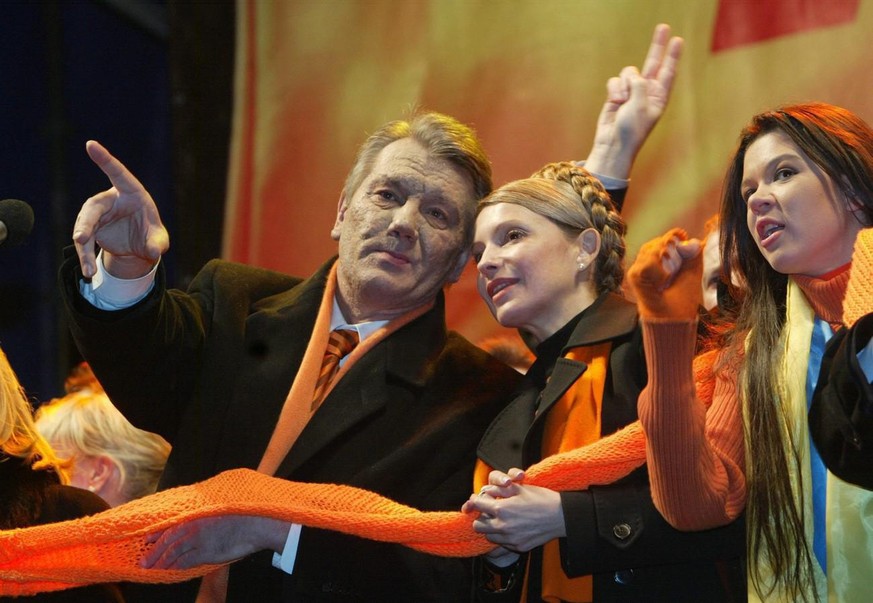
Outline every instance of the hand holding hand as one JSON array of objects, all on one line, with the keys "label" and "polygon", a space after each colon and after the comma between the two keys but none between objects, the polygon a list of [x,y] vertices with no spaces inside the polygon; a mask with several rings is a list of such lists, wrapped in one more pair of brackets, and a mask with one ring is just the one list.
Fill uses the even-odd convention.
[{"label": "hand holding hand", "polygon": [[697,316],[698,308],[702,302],[702,265],[701,242],[696,239],[689,239],[686,232],[679,228],[674,228],[663,235],[644,244],[641,248],[636,259],[627,272],[627,280],[635,295],[640,313],[645,318],[691,319]]},{"label": "hand holding hand", "polygon": [[515,552],[526,552],[549,541],[566,535],[560,493],[544,488],[522,484],[523,472],[514,470],[507,474],[492,472],[490,483],[465,503],[463,508],[464,512],[478,512],[479,516],[473,522],[474,530],[483,534],[493,543]]},{"label": "hand holding hand", "polygon": [[[519,483],[523,482],[525,475],[523,470],[516,468],[512,468],[506,473],[496,470],[492,470],[489,474],[489,480],[488,484],[482,487],[477,495],[488,495],[492,497],[507,497],[513,495],[513,490],[508,488],[514,483]],[[471,498],[462,505],[462,513],[478,513],[479,511],[475,507],[474,502],[477,496],[475,493]]]},{"label": "hand holding hand", "polygon": [[681,37],[670,37],[670,25],[662,24],[656,26],[642,70],[630,65],[622,69],[619,76],[610,78],[607,82],[607,98],[599,116],[593,145],[585,166],[591,173],[623,179],[628,179],[633,162],[646,139],[666,109],[671,93],[684,42]]},{"label": "hand holding hand", "polygon": [[96,272],[95,243],[103,249],[106,269],[114,276],[121,278],[136,278],[149,272],[159,258],[169,247],[169,237],[152,198],[143,186],[124,165],[96,141],[87,141],[86,148],[88,155],[108,177],[112,187],[89,198],[81,208],[74,227],[73,236],[83,275],[91,278]]}]

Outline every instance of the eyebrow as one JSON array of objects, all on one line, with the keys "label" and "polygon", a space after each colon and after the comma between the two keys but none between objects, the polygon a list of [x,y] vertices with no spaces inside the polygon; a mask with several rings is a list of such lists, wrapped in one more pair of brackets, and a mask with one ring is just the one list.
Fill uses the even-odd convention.
[{"label": "eyebrow", "polygon": [[[786,152],[778,155],[767,161],[764,166],[764,171],[765,173],[771,169],[775,165],[786,159],[794,159],[802,161],[802,157],[798,154],[794,152]],[[741,186],[745,186],[750,180],[744,176],[741,182]],[[744,169],[744,175],[745,173],[745,167]]]},{"label": "eyebrow", "polygon": [[374,175],[371,181],[371,185],[389,185],[409,191],[422,192],[426,189],[420,180],[414,178],[383,175]]}]

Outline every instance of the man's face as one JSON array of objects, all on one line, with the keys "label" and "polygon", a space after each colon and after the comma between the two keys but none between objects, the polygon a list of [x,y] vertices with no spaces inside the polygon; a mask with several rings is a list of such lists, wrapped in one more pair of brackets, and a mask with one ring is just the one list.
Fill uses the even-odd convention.
[{"label": "man's face", "polygon": [[391,143],[380,152],[371,170],[356,191],[346,191],[341,199],[332,237],[339,241],[338,301],[347,319],[353,322],[390,319],[433,300],[444,285],[458,279],[470,252],[463,233],[472,222],[475,208],[475,194],[470,178],[448,161],[431,156],[422,145],[409,137]]}]

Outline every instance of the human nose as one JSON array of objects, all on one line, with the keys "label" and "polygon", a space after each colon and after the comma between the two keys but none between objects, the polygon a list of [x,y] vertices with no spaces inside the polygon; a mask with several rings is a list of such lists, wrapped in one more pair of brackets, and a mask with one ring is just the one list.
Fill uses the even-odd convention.
[{"label": "human nose", "polygon": [[482,251],[477,261],[477,270],[482,276],[491,277],[496,272],[498,265],[498,254],[492,250],[490,246],[486,246]]},{"label": "human nose", "polygon": [[394,209],[389,227],[389,234],[403,239],[414,240],[416,236],[418,225],[418,211],[415,203],[410,200],[405,203],[398,206]]},{"label": "human nose", "polygon": [[767,211],[774,203],[774,199],[772,195],[766,187],[759,187],[748,197],[747,202],[748,209],[755,215],[759,215]]}]

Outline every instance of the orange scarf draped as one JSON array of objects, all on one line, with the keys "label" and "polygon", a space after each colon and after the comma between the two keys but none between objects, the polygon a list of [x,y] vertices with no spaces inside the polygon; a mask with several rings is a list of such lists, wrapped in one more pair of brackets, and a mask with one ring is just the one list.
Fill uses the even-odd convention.
[{"label": "orange scarf draped", "polygon": [[[601,411],[611,343],[607,342],[598,345],[574,348],[565,353],[565,358],[585,363],[588,368],[552,407],[546,419],[542,448],[542,457],[548,460],[556,455],[584,448],[596,442],[606,442],[612,438],[601,439]],[[568,578],[562,568],[558,541],[554,540],[544,544],[542,598],[550,603],[567,602],[592,602],[592,576]],[[480,460],[477,464],[474,480],[474,491],[478,491],[487,481],[491,468]],[[521,602],[526,601],[527,583],[530,568],[526,568]],[[644,455],[630,471],[641,465],[645,459]],[[532,483],[528,469],[525,483]],[[575,489],[564,486],[555,490],[570,490]],[[615,478],[624,477],[629,471]],[[629,427],[639,426],[636,422]]]},{"label": "orange scarf draped", "polygon": [[[611,343],[607,342],[598,345],[571,349],[564,357],[586,363],[587,369],[552,408],[546,421],[542,449],[543,457],[585,446],[600,439],[603,395]],[[567,577],[562,566],[558,540],[553,540],[543,545],[542,598],[549,603],[558,603],[565,601],[575,603],[590,603],[593,599],[593,583],[591,575],[572,578]]]},{"label": "orange scarf draped", "polygon": [[[257,470],[268,475],[274,475],[314,413],[311,401],[329,337],[340,262],[336,260],[328,273],[316,320],[302,360],[282,408],[275,427]],[[360,358],[389,335],[433,308],[434,301],[411,310],[392,320],[365,338],[347,357],[323,393],[323,398],[327,397],[333,388]],[[215,572],[205,576],[196,603],[221,603],[225,601],[229,569],[225,566]]]},{"label": "orange scarf draped", "polygon": [[[258,471],[273,475],[312,416],[311,403],[316,381],[318,377],[329,336],[333,304],[337,286],[337,274],[340,266],[338,260],[330,269],[312,334],[270,440],[258,467]],[[391,334],[433,308],[434,301],[414,309],[394,319],[365,338],[347,357],[323,394],[325,399],[334,387],[359,359],[375,346]]]},{"label": "orange scarf draped", "polygon": [[[485,553],[494,546],[472,529],[472,517],[460,512],[422,512],[395,502],[374,493],[348,486],[291,482],[246,469],[233,469],[199,483],[163,491],[83,519],[0,532],[0,595],[24,595],[101,582],[127,581],[162,583],[189,580],[214,570],[216,566],[203,566],[189,570],[160,570],[140,568],[138,562],[149,547],[144,536],[199,518],[235,514],[269,517],[319,528],[329,529],[375,540],[398,543],[433,555],[467,557]],[[612,435],[583,448],[555,455],[527,469],[527,483],[555,489],[584,489],[591,485],[611,483],[641,465],[645,458],[645,440],[639,423],[635,423]]]}]

